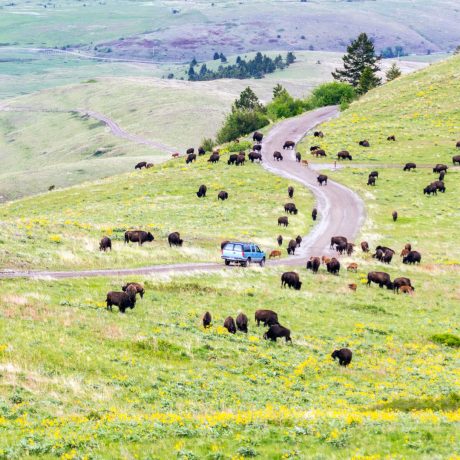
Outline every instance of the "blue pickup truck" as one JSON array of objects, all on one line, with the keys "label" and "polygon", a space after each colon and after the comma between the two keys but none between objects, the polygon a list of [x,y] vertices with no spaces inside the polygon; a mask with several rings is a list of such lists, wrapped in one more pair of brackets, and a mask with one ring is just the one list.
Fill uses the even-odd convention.
[{"label": "blue pickup truck", "polygon": [[245,266],[251,263],[257,263],[261,266],[264,266],[266,258],[266,254],[254,243],[235,242],[227,242],[222,250],[222,259],[224,259],[226,265],[230,265],[231,262]]}]

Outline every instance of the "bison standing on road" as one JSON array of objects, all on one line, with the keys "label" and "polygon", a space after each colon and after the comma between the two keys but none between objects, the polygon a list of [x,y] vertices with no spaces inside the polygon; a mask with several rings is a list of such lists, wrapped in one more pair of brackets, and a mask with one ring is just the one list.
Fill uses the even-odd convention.
[{"label": "bison standing on road", "polygon": [[296,160],[296,162],[300,163],[302,158],[301,154],[300,152],[296,152],[295,156]]},{"label": "bison standing on road", "polygon": [[346,245],[348,242],[346,237],[340,236],[335,236],[331,237],[330,245],[330,249],[333,249],[335,245],[336,246],[339,246]]},{"label": "bison standing on road", "polygon": [[312,211],[312,220],[315,221],[316,221],[317,217],[317,210],[315,207]]},{"label": "bison standing on road", "polygon": [[101,239],[99,247],[100,251],[107,251],[108,249],[112,250],[112,243],[110,238],[106,236],[105,236]]},{"label": "bison standing on road", "polygon": [[263,324],[263,326],[271,326],[274,324],[278,324],[278,318],[277,313],[271,310],[267,310],[261,309],[255,312],[255,321],[257,322],[257,326],[259,326],[261,321]]},{"label": "bison standing on road", "polygon": [[286,272],[282,274],[281,279],[281,287],[289,286],[287,287],[292,288],[296,290],[300,290],[301,288],[302,283],[299,278],[299,275],[295,272]]},{"label": "bison standing on road", "polygon": [[273,158],[277,161],[281,161],[283,160],[283,156],[282,155],[279,151],[275,151],[273,154]]},{"label": "bison standing on road", "polygon": [[138,242],[139,246],[146,242],[150,242],[154,241],[154,236],[149,232],[141,231],[138,230],[134,231],[129,231],[125,232],[125,243],[134,242]]},{"label": "bison standing on road", "polygon": [[300,235],[298,235],[295,240],[296,240],[297,246],[298,247],[300,247],[301,246],[302,238]]},{"label": "bison standing on road", "polygon": [[324,182],[324,184],[327,185],[328,176],[326,175],[320,174],[317,178],[317,182],[320,184],[318,185],[322,186]]},{"label": "bison standing on road", "polygon": [[180,237],[180,233],[178,232],[172,232],[168,237],[168,242],[170,247],[173,246],[179,246],[181,247],[183,243],[183,241]]},{"label": "bison standing on road", "polygon": [[204,197],[206,197],[207,189],[206,185],[200,185],[199,190],[198,189],[197,195],[199,198]]},{"label": "bison standing on road", "polygon": [[291,141],[288,140],[287,142],[286,140],[283,146],[283,150],[286,149],[293,149],[295,146],[295,142]]},{"label": "bison standing on road", "polygon": [[263,137],[263,133],[257,131],[253,133],[253,138],[252,138],[254,142],[262,142]]},{"label": "bison standing on road", "polygon": [[290,330],[278,324],[273,324],[275,325],[270,326],[269,330],[263,336],[265,340],[270,340],[276,342],[278,338],[282,338],[283,337],[285,338],[286,342],[292,342],[290,335]]},{"label": "bison standing on road", "polygon": [[252,150],[255,151],[259,152],[260,153],[262,149],[262,145],[260,144],[255,144],[254,146],[253,144]]},{"label": "bison standing on road", "polygon": [[443,171],[447,172],[448,166],[443,164],[437,164],[433,169],[433,173],[441,173],[439,172]]},{"label": "bison standing on road", "polygon": [[297,248],[297,244],[296,240],[292,239],[291,239],[288,245],[287,251],[288,255],[294,255],[295,253],[295,249]]},{"label": "bison standing on road", "polygon": [[352,359],[352,351],[347,348],[343,348],[339,350],[334,350],[331,356],[335,361],[336,357],[339,361],[340,366],[348,366],[350,363]]}]

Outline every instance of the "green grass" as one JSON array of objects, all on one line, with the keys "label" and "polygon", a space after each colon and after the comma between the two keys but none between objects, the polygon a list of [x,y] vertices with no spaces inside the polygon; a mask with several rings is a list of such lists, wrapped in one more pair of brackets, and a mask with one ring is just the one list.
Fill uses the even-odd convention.
[{"label": "green grass", "polygon": [[[212,167],[207,161],[208,156],[200,158],[195,164],[186,165],[184,158],[174,160],[148,170],[134,172],[104,180],[94,184],[57,191],[7,204],[1,207],[2,235],[0,239],[0,263],[1,267],[46,268],[103,268],[147,265],[175,262],[220,260],[220,242],[227,239],[255,240],[266,250],[275,249],[277,235],[281,233],[287,240],[309,233],[311,221],[308,217],[313,206],[312,196],[304,187],[296,187],[294,201],[300,211],[298,215],[290,217],[290,225],[284,231],[277,224],[278,217],[284,215],[284,203],[291,201],[287,195],[288,180],[275,177],[256,164],[249,163],[242,167],[228,166],[226,162],[228,155],[223,155],[221,161]],[[156,241],[142,246],[124,244],[124,231],[138,228],[152,231]],[[170,249],[166,238],[172,231],[179,231],[185,242],[183,248]],[[108,233],[115,242],[112,253],[100,253],[98,247],[100,238]],[[209,195],[204,199],[197,199],[196,192],[201,184],[207,184]],[[226,202],[216,201],[219,190],[229,191],[229,198]]]}]

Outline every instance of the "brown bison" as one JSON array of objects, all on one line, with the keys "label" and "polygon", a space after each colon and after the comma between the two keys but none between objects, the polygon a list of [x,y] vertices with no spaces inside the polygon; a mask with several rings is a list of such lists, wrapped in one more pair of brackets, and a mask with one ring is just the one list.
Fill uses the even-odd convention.
[{"label": "brown bison", "polygon": [[288,188],[288,194],[289,198],[293,198],[294,194],[294,187],[290,186]]},{"label": "brown bison", "polygon": [[283,156],[282,155],[279,151],[275,151],[273,154],[273,158],[277,161],[281,161],[283,160]]},{"label": "brown bison", "polygon": [[202,186],[201,184],[197,193],[196,193],[199,198],[204,197],[206,197],[207,189],[206,185],[202,184]]},{"label": "brown bison", "polygon": [[180,233],[178,232],[172,232],[172,233],[168,235],[168,242],[170,247],[173,246],[177,246],[181,247],[183,243],[183,241],[180,237]]},{"label": "brown bison", "polygon": [[259,326],[262,321],[263,325],[264,326],[271,326],[275,324],[278,324],[278,318],[277,313],[273,312],[275,311],[262,309],[261,310],[257,310],[255,313],[255,321],[257,322],[257,326]]},{"label": "brown bison", "polygon": [[398,218],[398,214],[397,211],[393,211],[392,214],[393,221],[396,222]]},{"label": "brown bison", "polygon": [[208,328],[210,327],[212,322],[212,317],[211,315],[208,311],[203,315],[202,322],[204,328]]},{"label": "brown bison", "polygon": [[135,288],[136,292],[137,295],[138,293],[140,297],[143,298],[145,291],[145,290],[142,284],[135,282],[129,282],[122,286],[122,291],[125,292],[126,292],[129,286],[133,286]]},{"label": "brown bison", "polygon": [[437,187],[434,185],[432,185],[430,184],[423,189],[423,193],[429,196],[430,195],[437,195]]},{"label": "brown bison", "polygon": [[372,271],[374,272],[369,272],[367,276],[367,285],[370,286],[372,282],[373,283],[378,284],[380,288],[384,288],[382,287],[385,286],[389,289],[392,289],[393,286],[391,282],[390,276],[388,273],[382,272],[378,272]]},{"label": "brown bison", "polygon": [[309,162],[308,164],[308,160],[302,160],[301,163],[302,165],[308,168]]},{"label": "brown bison", "polygon": [[410,243],[406,243],[405,245],[405,249],[409,250],[410,252],[412,249],[412,247]]},{"label": "brown bison", "polygon": [[260,144],[255,144],[257,145],[253,145],[252,150],[260,153],[262,149],[262,145]]},{"label": "brown bison", "polygon": [[457,163],[460,165],[460,155],[456,155],[452,157],[452,161],[454,165]]},{"label": "brown bison", "polygon": [[345,150],[343,151],[338,152],[337,156],[338,160],[346,160],[344,159],[352,160],[352,156],[351,155],[348,151]]},{"label": "brown bison", "polygon": [[281,257],[281,251],[277,250],[274,250],[270,252],[269,259],[277,257]]},{"label": "brown bison", "polygon": [[296,162],[300,163],[302,158],[301,154],[300,152],[296,152],[295,156],[296,160]]},{"label": "brown bison", "polygon": [[396,141],[395,135],[392,135],[387,137],[387,141]]},{"label": "brown bison", "polygon": [[300,247],[301,246],[302,238],[300,235],[298,235],[295,240],[296,240],[297,246],[298,247]]},{"label": "brown bison", "polygon": [[306,269],[308,270],[308,269],[312,270],[312,272],[316,274],[318,271],[321,264],[321,261],[319,257],[310,257],[310,259],[311,260],[307,261]]},{"label": "brown bison", "polygon": [[411,295],[413,295],[414,289],[412,286],[401,286],[398,292],[399,294],[399,292]]},{"label": "brown bison", "polygon": [[138,230],[134,231],[126,231],[125,234],[125,243],[133,242],[137,242],[140,246],[141,245],[146,242],[150,242],[154,241],[154,236],[149,232],[142,231]]},{"label": "brown bison", "polygon": [[219,153],[212,153],[207,161],[211,163],[215,163],[219,162],[220,158],[220,157]]},{"label": "brown bison", "polygon": [[131,285],[127,287],[126,292],[118,292],[112,291],[107,294],[106,301],[107,309],[111,311],[113,305],[118,306],[120,312],[125,313],[126,309],[129,308],[133,309],[135,307],[136,299],[136,290],[134,286]]},{"label": "brown bison", "polygon": [[363,147],[370,147],[370,144],[368,140],[361,140],[363,141],[359,141],[359,145]]},{"label": "brown bison", "polygon": [[395,251],[388,249],[385,251],[384,252],[382,260],[383,263],[390,264]]},{"label": "brown bison", "polygon": [[287,251],[288,255],[294,255],[295,253],[295,249],[297,248],[297,244],[296,240],[293,239],[292,238],[288,244],[288,246]]},{"label": "brown bison", "polygon": [[281,246],[282,246],[283,240],[282,234],[281,236],[280,234],[277,238],[278,245]]},{"label": "brown bison", "polygon": [[188,155],[186,159],[186,164],[193,163],[191,162],[196,161],[196,155],[195,153],[192,153],[188,154]]},{"label": "brown bison", "polygon": [[226,328],[229,333],[235,334],[236,332],[236,327],[234,319],[230,316],[226,318],[224,322],[224,328]]},{"label": "brown bison", "polygon": [[317,178],[317,182],[320,184],[318,185],[322,186],[324,182],[324,184],[327,185],[328,176],[326,175],[320,174]]},{"label": "brown bison", "polygon": [[189,147],[186,151],[186,154],[189,155],[189,154],[193,154],[195,150],[192,146],[190,149]]},{"label": "brown bison", "polygon": [[310,152],[312,152],[316,150],[319,150],[320,148],[320,146],[316,145],[310,147]]},{"label": "brown bison", "polygon": [[238,154],[235,163],[236,166],[243,165],[245,164],[246,159],[244,154]]},{"label": "brown bison", "polygon": [[288,140],[287,142],[286,140],[283,146],[283,149],[294,149],[295,145],[295,142],[291,141]]},{"label": "brown bison", "polygon": [[331,258],[328,257],[323,255],[321,258],[322,263],[326,265],[330,262]]},{"label": "brown bison", "polygon": [[262,142],[263,137],[263,133],[257,131],[255,132],[254,132],[252,140],[259,143]]},{"label": "brown bison", "polygon": [[326,265],[328,273],[338,275],[340,270],[340,263],[336,258],[332,258]]},{"label": "brown bison", "polygon": [[315,221],[316,221],[317,217],[317,214],[318,212],[316,208],[315,207],[312,211],[312,220]]},{"label": "brown bison", "polygon": [[176,152],[177,153],[173,153],[172,156],[171,154],[172,158],[177,158],[181,155],[180,154]]},{"label": "brown bison", "polygon": [[321,131],[315,131],[314,133],[314,137],[316,137],[323,138],[324,136],[323,132]]},{"label": "brown bison", "polygon": [[141,162],[140,162],[135,165],[135,169],[139,169],[139,170],[146,167],[147,163],[148,162],[143,161]]},{"label": "brown bison", "polygon": [[403,258],[403,263],[406,264],[414,264],[419,263],[420,265],[421,259],[421,254],[417,251],[409,251]]},{"label": "brown bison", "polygon": [[406,163],[403,169],[403,171],[411,171],[412,169],[416,169],[416,164],[412,162],[408,163]]},{"label": "brown bison", "polygon": [[362,251],[366,253],[369,252],[369,246],[367,242],[366,241],[362,241],[364,242],[361,242],[361,247]]},{"label": "brown bison", "polygon": [[298,214],[298,210],[295,205],[294,203],[287,203],[284,205],[284,209],[286,213],[297,215]]},{"label": "brown bison", "polygon": [[283,216],[278,218],[278,226],[282,226],[287,227],[289,225],[288,218],[287,216]]},{"label": "brown bison", "polygon": [[392,286],[394,292],[399,292],[399,289],[403,286],[410,286],[414,291],[415,289],[411,284],[411,280],[408,278],[404,277],[400,277],[398,278],[397,278],[393,281]]},{"label": "brown bison", "polygon": [[199,156],[205,155],[206,151],[205,150],[201,145],[198,149],[198,152]]},{"label": "brown bison", "polygon": [[340,236],[332,236],[330,242],[330,249],[332,249],[336,246],[346,245],[348,242],[346,237]]},{"label": "brown bison", "polygon": [[266,340],[270,340],[276,342],[278,338],[285,338],[286,342],[292,342],[290,335],[290,330],[278,324],[275,324],[271,326],[270,327],[263,337]]},{"label": "brown bison", "polygon": [[431,183],[430,185],[436,187],[436,190],[442,192],[443,194],[446,190],[446,188],[444,183],[442,180],[438,180]]},{"label": "brown bison", "polygon": [[310,153],[318,158],[319,157],[326,157],[327,155],[324,149],[318,149]]},{"label": "brown bison", "polygon": [[229,157],[228,161],[227,162],[228,165],[235,164],[237,160],[238,156],[237,154],[231,154]]},{"label": "brown bison", "polygon": [[293,288],[296,290],[300,290],[301,288],[302,283],[299,278],[299,275],[295,272],[286,272],[282,274],[281,279],[281,287],[285,287],[288,286],[289,288]]},{"label": "brown bison", "polygon": [[255,152],[250,152],[248,156],[249,160],[252,162],[256,161],[262,162],[262,157],[261,153]]},{"label": "brown bison", "polygon": [[403,258],[408,255],[410,251],[407,249],[405,248],[401,251],[400,256],[401,257]]},{"label": "brown bison", "polygon": [[248,317],[243,313],[241,313],[237,316],[236,321],[236,325],[238,330],[243,332],[246,333],[248,332]]},{"label": "brown bison", "polygon": [[224,191],[220,191],[218,194],[218,200],[222,200],[223,201],[227,199],[228,199],[228,192]]},{"label": "brown bison", "polygon": [[433,172],[436,173],[441,173],[439,172],[443,171],[447,172],[448,166],[443,164],[438,164],[433,168]]},{"label": "brown bison", "polygon": [[375,186],[376,184],[376,178],[373,176],[369,176],[368,179],[367,185],[370,186]]},{"label": "brown bison", "polygon": [[349,285],[348,283],[348,288],[353,291],[356,292],[357,288],[357,285],[354,283],[350,283]]},{"label": "brown bison", "polygon": [[353,251],[354,253],[354,248],[355,244],[353,243],[348,242],[346,247],[346,251],[348,256],[352,255]]},{"label": "brown bison", "polygon": [[108,249],[112,250],[112,243],[110,238],[106,236],[105,236],[101,239],[99,247],[100,251],[107,251]]},{"label": "brown bison", "polygon": [[339,350],[334,350],[331,356],[334,360],[338,359],[341,366],[348,366],[352,360],[352,351],[347,348],[343,348]]}]

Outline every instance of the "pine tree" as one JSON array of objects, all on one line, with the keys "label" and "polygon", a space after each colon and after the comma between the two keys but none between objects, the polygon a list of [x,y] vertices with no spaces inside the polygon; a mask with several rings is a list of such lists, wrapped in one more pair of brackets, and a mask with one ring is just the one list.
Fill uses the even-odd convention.
[{"label": "pine tree", "polygon": [[370,89],[374,88],[380,84],[380,80],[375,74],[375,73],[371,67],[365,67],[361,74],[359,82],[357,86],[357,90],[359,94],[364,94],[370,90]]},{"label": "pine tree", "polygon": [[190,65],[192,67],[196,66],[197,65],[197,61],[195,57],[194,57],[191,62]]},{"label": "pine tree", "polygon": [[389,81],[393,80],[401,76],[401,71],[397,65],[396,63],[393,63],[386,73],[386,80]]},{"label": "pine tree", "polygon": [[349,83],[356,88],[359,85],[361,77],[365,69],[367,68],[367,74],[372,73],[374,77],[379,68],[377,64],[378,59],[375,54],[374,46],[372,42],[368,37],[366,33],[361,33],[356,40],[352,41],[350,45],[347,48],[347,53],[343,57],[343,69],[336,69],[336,71],[331,73],[335,80]]},{"label": "pine tree", "polygon": [[265,109],[261,103],[256,95],[250,87],[248,87],[242,91],[239,98],[235,100],[234,104],[232,108],[233,111],[239,110],[258,111],[264,111]]},{"label": "pine tree", "polygon": [[287,65],[289,65],[293,63],[296,59],[294,53],[290,52],[288,52],[286,57],[286,61]]},{"label": "pine tree", "polygon": [[278,83],[273,89],[273,99],[275,99],[281,95],[285,90],[282,85]]},{"label": "pine tree", "polygon": [[218,52],[215,52],[213,58],[213,60],[219,60],[220,58],[220,56]]}]

